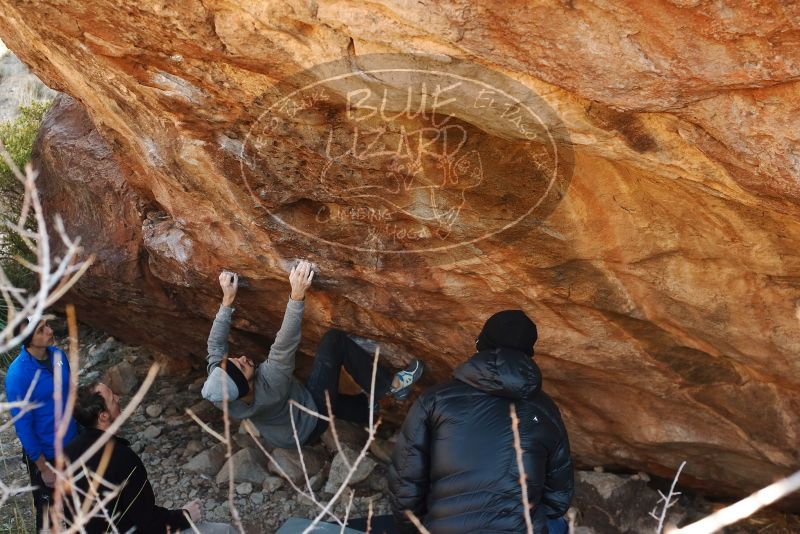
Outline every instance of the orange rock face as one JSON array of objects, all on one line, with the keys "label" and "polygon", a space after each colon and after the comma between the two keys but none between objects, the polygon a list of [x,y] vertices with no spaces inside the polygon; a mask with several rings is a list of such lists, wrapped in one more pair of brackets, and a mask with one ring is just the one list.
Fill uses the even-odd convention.
[{"label": "orange rock face", "polygon": [[303,349],[309,354],[324,329],[334,325],[380,341],[395,364],[414,354],[430,361],[430,381],[443,378],[469,355],[482,322],[497,309],[522,308],[539,324],[538,361],[546,374],[545,388],[561,406],[579,463],[624,466],[670,477],[682,460],[688,461],[684,483],[723,494],[746,493],[798,468],[800,433],[800,141],[800,11],[779,1],[727,6],[711,1],[597,2],[353,2],[142,2],[123,6],[102,0],[25,3],[0,0],[0,38],[46,82],[81,102],[61,101],[49,117],[39,146],[49,210],[61,212],[99,260],[74,293],[82,317],[129,341],[151,344],[178,358],[203,357],[204,338],[220,297],[215,278],[223,267],[247,277],[238,305],[235,339],[241,350],[254,351],[277,328],[286,295],[285,270],[296,258],[310,257],[320,272],[309,300]]}]

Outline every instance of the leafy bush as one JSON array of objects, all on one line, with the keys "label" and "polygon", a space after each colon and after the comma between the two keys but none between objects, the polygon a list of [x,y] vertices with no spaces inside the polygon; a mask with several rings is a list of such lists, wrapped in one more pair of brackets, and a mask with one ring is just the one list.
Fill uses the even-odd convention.
[{"label": "leafy bush", "polygon": [[[19,107],[19,115],[15,120],[0,124],[0,138],[17,167],[21,169],[30,161],[34,144],[43,116],[50,104],[49,102],[35,102],[30,105]],[[0,266],[14,287],[29,289],[33,288],[36,281],[34,274],[20,264],[16,258],[20,257],[35,263],[35,255],[25,244],[18,234],[4,225],[0,229]],[[18,221],[24,193],[23,186],[0,157],[0,221]],[[6,315],[6,304],[0,298],[0,329],[4,326]],[[0,354],[0,368],[6,367],[12,358],[9,354]],[[26,225],[29,229],[35,230],[35,222],[32,218]]]}]

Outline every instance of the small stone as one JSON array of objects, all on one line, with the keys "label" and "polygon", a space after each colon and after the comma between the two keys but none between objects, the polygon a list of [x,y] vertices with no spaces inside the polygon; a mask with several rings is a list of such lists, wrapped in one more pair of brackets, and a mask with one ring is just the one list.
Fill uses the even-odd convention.
[{"label": "small stone", "polygon": [[593,469],[594,472],[598,473],[602,473],[604,472],[604,468],[601,466],[595,466]]},{"label": "small stone", "polygon": [[[358,450],[362,448],[368,439],[367,431],[362,427],[354,423],[342,420],[335,420],[336,431],[340,444],[344,447],[354,450]],[[330,425],[323,434],[321,439],[327,449],[333,454],[338,452],[332,429]]]},{"label": "small stone", "polygon": [[136,441],[131,445],[131,449],[136,453],[138,454],[143,450],[143,446],[142,442],[138,441]]},{"label": "small stone", "polygon": [[166,420],[166,425],[172,428],[176,427],[181,426],[189,422],[189,419],[179,415],[170,417]]},{"label": "small stone", "polygon": [[198,393],[201,391],[206,379],[206,376],[201,376],[194,380],[187,388],[189,392],[194,393]]},{"label": "small stone", "polygon": [[115,348],[116,343],[113,337],[109,337],[104,343],[99,346],[94,347],[89,350],[86,360],[85,367],[90,368],[104,361],[106,361],[110,358],[110,354]]},{"label": "small stone", "polygon": [[249,419],[245,419],[241,421],[238,429],[238,433],[240,434],[249,436],[248,427],[256,437],[261,437],[260,431],[258,429]]},{"label": "small stone", "polygon": [[[254,441],[252,437],[245,434],[237,433],[232,435],[232,443],[240,449],[247,448],[258,448],[258,445]],[[264,447],[269,451],[270,451],[270,447]]]},{"label": "small stone", "polygon": [[160,405],[154,403],[147,406],[145,411],[148,416],[152,418],[156,418],[162,414],[164,408]]},{"label": "small stone", "polygon": [[216,483],[219,485],[227,484],[230,478],[230,470],[229,465],[233,465],[234,479],[235,483],[248,482],[260,486],[268,475],[264,466],[265,461],[262,452],[247,448],[240,451],[231,456],[220,469],[216,477]]},{"label": "small stone", "polygon": [[[273,474],[282,476],[281,469],[294,483],[299,483],[304,480],[303,468],[298,453],[296,449],[284,449],[276,448],[272,453],[275,463],[269,462],[269,471]],[[303,447],[302,451],[304,464],[308,473],[317,473],[322,469],[325,463],[325,459],[321,453],[315,449],[310,447]]]},{"label": "small stone", "polygon": [[207,419],[208,417],[217,412],[217,408],[211,403],[204,399],[193,405],[189,408],[196,416],[203,420]]},{"label": "small stone", "polygon": [[152,425],[147,428],[142,432],[143,437],[149,440],[153,440],[161,435],[162,429],[160,426]]},{"label": "small stone", "polygon": [[317,473],[309,478],[309,482],[311,487],[314,491],[319,491],[323,486],[325,482],[325,478],[321,473]]},{"label": "small stone", "polygon": [[[358,457],[357,453],[344,447],[342,452],[337,454],[332,462],[328,479],[324,489],[325,493],[335,493],[341,486],[344,482],[349,472],[346,461],[343,454],[352,462]],[[367,479],[377,465],[376,462],[366,455],[358,465],[348,483],[349,486],[357,484]]]},{"label": "small stone", "polygon": [[219,472],[226,460],[226,448],[224,444],[220,443],[208,449],[204,450],[195,456],[181,467],[185,470],[193,473],[204,474],[210,476],[214,476]]},{"label": "small stone", "polygon": [[115,393],[122,396],[130,394],[135,388],[138,382],[135,370],[131,364],[124,361],[107,370],[103,382]]},{"label": "small stone", "polygon": [[217,505],[217,503],[213,500],[207,500],[204,504],[204,509],[208,511],[213,510]]},{"label": "small stone", "polygon": [[173,501],[169,500],[164,502],[164,508],[170,509],[173,508]]},{"label": "small stone", "polygon": [[377,475],[374,472],[368,479],[369,486],[372,491],[388,492],[388,483],[385,476]]},{"label": "small stone", "polygon": [[249,495],[253,490],[253,485],[249,482],[244,482],[237,485],[235,489],[237,494],[244,495]]},{"label": "small stone", "polygon": [[198,440],[190,440],[186,445],[185,450],[189,455],[193,455],[203,450],[203,444]]},{"label": "small stone", "polygon": [[257,492],[250,495],[250,500],[254,505],[258,506],[262,505],[264,501],[264,497],[263,493],[259,492]]},{"label": "small stone", "polygon": [[264,480],[262,487],[263,491],[267,493],[273,493],[279,489],[283,485],[284,481],[282,478],[274,476],[267,476]]},{"label": "small stone", "polygon": [[393,445],[386,441],[378,439],[375,439],[370,445],[369,451],[381,462],[386,464],[391,463],[392,459]]}]

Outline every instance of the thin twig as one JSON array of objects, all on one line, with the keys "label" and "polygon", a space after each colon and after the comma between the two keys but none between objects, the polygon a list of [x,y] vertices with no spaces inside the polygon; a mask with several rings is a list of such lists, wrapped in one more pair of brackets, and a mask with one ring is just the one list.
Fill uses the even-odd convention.
[{"label": "thin twig", "polygon": [[345,530],[349,517],[350,512],[353,502],[355,492],[351,489],[348,503],[346,507],[344,521],[340,528],[340,534],[344,534]]},{"label": "thin twig", "polygon": [[516,413],[515,404],[512,403],[510,407],[510,414],[512,425],[512,429],[514,441],[514,447],[516,455],[516,461],[519,473],[519,482],[521,491],[521,495],[527,534],[533,534],[533,526],[530,513],[531,509],[528,497],[527,484],[527,478],[524,467],[523,458],[523,454],[519,432],[519,420]]},{"label": "thin twig", "polygon": [[342,494],[362,461],[366,456],[369,447],[374,440],[377,429],[380,425],[380,419],[376,424],[374,421],[374,394],[380,350],[377,346],[373,362],[369,400],[369,420],[368,437],[367,441],[348,471],[343,480],[341,485],[328,502],[309,525],[304,530],[302,534],[308,534],[314,530],[316,526],[329,511]]},{"label": "thin twig", "polygon": [[188,407],[185,411],[201,428],[212,436],[220,442],[225,444],[225,437],[212,429],[204,422]]},{"label": "thin twig", "polygon": [[228,390],[224,374],[220,374],[220,381],[223,393],[223,400],[224,440],[226,447],[226,453],[228,468],[229,479],[228,484],[228,501],[232,519],[235,527],[239,530],[240,534],[245,534],[240,516],[234,502],[235,476],[233,463],[231,459],[232,455],[232,445],[230,435],[230,422],[228,404]]},{"label": "thin twig", "polygon": [[430,532],[421,522],[411,510],[406,510],[405,513],[406,517],[408,518],[421,534],[431,534]]},{"label": "thin twig", "polygon": [[673,500],[673,496],[680,495],[681,492],[675,492],[675,487],[682,471],[686,464],[686,461],[683,461],[680,466],[672,482],[668,495],[664,495],[659,489],[660,498],[659,503],[664,502],[660,514],[656,514],[656,510],[658,509],[658,503],[650,513],[650,516],[658,521],[656,532],[656,534],[661,534],[662,532],[664,523],[668,510],[674,506],[678,501],[677,499]]},{"label": "thin twig", "polygon": [[752,515],[762,508],[770,505],[784,497],[800,489],[800,470],[788,477],[772,484],[733,504],[716,512],[701,520],[679,529],[673,530],[669,534],[710,534],[744,519]]},{"label": "thin twig", "polygon": [[292,399],[290,399],[290,403],[294,404],[295,408],[308,414],[314,417],[330,422],[330,417],[326,416],[308,408],[298,403]]},{"label": "thin twig", "polygon": [[[62,258],[55,258],[55,266],[51,258],[51,245],[41,200],[35,183],[37,174],[28,163],[23,174],[15,164],[11,156],[0,140],[0,156],[23,187],[22,202],[17,222],[0,221],[1,225],[15,233],[35,257],[35,263],[19,257],[14,258],[18,264],[36,275],[39,289],[34,293],[25,292],[11,285],[5,273],[0,267],[0,291],[7,307],[5,326],[0,332],[0,352],[5,352],[15,347],[35,330],[46,308],[52,305],[68,291],[85,272],[94,260],[94,255],[78,263],[77,258],[81,252],[80,239],[71,240],[66,233],[62,219],[56,214],[54,224],[65,250]],[[29,230],[28,225],[32,215],[35,231]]]},{"label": "thin twig", "polygon": [[[299,439],[295,439],[296,448],[304,477],[309,493],[312,497],[316,498],[313,490],[305,463],[302,447]],[[298,434],[294,417],[294,405],[290,403],[289,407],[290,417],[290,421],[295,438]]]},{"label": "thin twig", "polygon": [[[59,370],[55,375],[55,382],[54,399],[56,403],[56,419],[58,423],[55,442],[55,468],[57,472],[63,471],[64,459],[63,446],[66,433],[71,424],[78,384],[79,356],[78,337],[78,329],[74,305],[68,304],[66,309],[69,337],[68,362],[70,369],[67,400],[63,416],[61,412],[62,402],[61,396],[62,386],[62,374]],[[61,502],[64,484],[57,483],[54,489],[53,502],[51,509],[53,524],[58,524],[58,518],[62,516]],[[59,350],[57,357],[59,361],[55,365],[60,366],[61,354]]]},{"label": "thin twig", "polygon": [[[317,506],[318,508],[322,509],[325,507],[313,497],[305,492],[297,486],[291,478],[280,465],[276,462],[275,458],[271,455],[261,443],[256,436],[255,429],[251,422],[246,420],[243,423],[245,430],[251,437],[262,452],[267,458],[270,463],[275,466],[281,476],[289,483],[293,490],[299,494],[304,498]],[[340,519],[333,514],[329,514],[331,519],[335,520],[338,524],[342,523]]]},{"label": "thin twig", "polygon": [[335,444],[337,451],[341,456],[348,470],[352,467],[349,460],[344,452],[340,442],[336,428],[333,410],[331,404],[329,392],[326,389],[325,394],[326,405],[329,415],[329,425]]}]

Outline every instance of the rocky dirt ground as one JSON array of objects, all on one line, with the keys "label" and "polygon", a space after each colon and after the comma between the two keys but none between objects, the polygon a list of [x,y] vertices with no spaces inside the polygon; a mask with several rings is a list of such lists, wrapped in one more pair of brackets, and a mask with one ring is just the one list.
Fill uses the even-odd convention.
[{"label": "rocky dirt ground", "polygon": [[[186,414],[188,408],[216,431],[223,432],[223,419],[215,408],[200,398],[199,392],[204,376],[202,362],[186,364],[166,359],[146,349],[124,345],[97,332],[82,333],[81,381],[102,379],[120,394],[124,406],[154,361],[167,362],[143,403],[125,425],[122,433],[140,455],[147,469],[159,504],[166,507],[178,507],[195,498],[203,502],[204,519],[229,522],[231,517],[228,501],[228,468],[225,448]],[[654,533],[656,522],[648,514],[658,503],[657,482],[642,474],[617,475],[598,469],[577,471],[577,491],[573,509],[577,534]],[[237,421],[231,425],[235,488],[233,500],[247,533],[273,533],[289,516],[312,518],[319,509],[297,494],[270,463]],[[388,425],[379,430],[379,437],[353,478],[354,497],[350,517],[366,516],[371,502],[375,515],[388,513],[386,466],[396,428]],[[347,470],[341,457],[337,455],[332,436],[328,433],[320,444],[303,449],[311,486],[322,502],[326,502],[339,487]],[[20,447],[10,427],[0,434],[0,481],[11,487],[25,484],[27,476],[20,461]],[[779,534],[800,532],[800,517],[767,511],[726,532],[733,533],[766,533]],[[33,532],[30,498],[24,494],[10,498],[0,506],[0,532]],[[684,495],[668,516],[670,521],[683,523],[702,516],[717,506],[698,496]],[[337,427],[347,456],[352,459],[365,441],[366,435],[362,429],[340,423]],[[303,488],[306,483],[295,451],[275,449],[272,453],[279,465]],[[343,518],[345,498],[333,508],[336,514]],[[9,414],[0,414],[0,425],[7,421]]]}]

